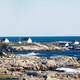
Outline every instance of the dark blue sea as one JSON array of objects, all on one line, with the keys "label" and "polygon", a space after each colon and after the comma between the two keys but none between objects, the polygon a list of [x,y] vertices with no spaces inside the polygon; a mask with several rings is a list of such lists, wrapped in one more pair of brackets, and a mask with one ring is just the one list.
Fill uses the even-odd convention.
[{"label": "dark blue sea", "polygon": [[[31,52],[27,52],[29,51],[23,52],[17,52],[15,53],[19,56],[33,56],[46,57],[54,57],[63,56],[67,56],[76,57],[80,59],[80,50],[68,50],[66,51],[45,51]],[[56,36],[58,37],[51,36],[47,37],[43,36],[45,37],[30,37],[31,38],[33,42],[49,42],[62,41],[80,41],[80,36]],[[25,37],[26,36],[22,37],[0,37],[0,40],[6,38],[7,38],[12,42],[25,41],[27,41],[29,37]]]},{"label": "dark blue sea", "polygon": [[[80,36],[59,36],[53,37],[55,36],[51,36],[45,37],[47,36],[39,37],[40,36],[34,37],[36,36],[32,37],[31,35],[30,39],[31,38],[33,42],[48,42],[61,41],[73,41],[77,40],[80,41]],[[13,37],[9,36],[11,37],[0,37],[0,41],[1,40],[5,38],[9,38],[8,39],[13,42],[18,42],[19,40],[24,41],[28,40],[29,37],[24,37],[26,36],[22,37],[24,36],[19,37],[15,36],[17,37]]]},{"label": "dark blue sea", "polygon": [[32,51],[28,52],[29,51],[23,52],[17,52],[15,53],[19,56],[30,56],[28,57],[32,56],[45,57],[49,58],[52,57],[60,57],[67,56],[74,57],[80,59],[80,51],[78,50],[69,50],[65,51],[39,51],[33,52],[35,51],[31,52]]}]

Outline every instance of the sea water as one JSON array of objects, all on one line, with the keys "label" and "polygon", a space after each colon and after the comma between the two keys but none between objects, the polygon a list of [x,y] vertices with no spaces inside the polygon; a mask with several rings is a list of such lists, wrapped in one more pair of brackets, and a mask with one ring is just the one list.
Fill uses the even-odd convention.
[{"label": "sea water", "polygon": [[80,51],[74,50],[68,50],[64,51],[31,51],[33,52],[29,51],[31,52],[27,51],[22,52],[24,51],[20,52],[22,51],[18,52],[15,53],[19,56],[32,56],[45,57],[49,58],[52,57],[58,57],[67,56],[74,57],[80,59]]},{"label": "sea water", "polygon": [[[80,36],[54,36],[56,37],[52,36],[48,36],[38,37],[40,36],[34,37],[36,36],[32,37],[31,35],[30,39],[31,38],[33,42],[48,42],[61,41],[73,41],[77,40],[80,41]],[[22,41],[27,41],[29,37],[21,36],[22,37],[18,36],[14,37],[16,36],[8,36],[10,37],[6,36],[8,37],[0,37],[0,40],[6,38],[7,38],[12,42],[17,42],[21,40]]]}]

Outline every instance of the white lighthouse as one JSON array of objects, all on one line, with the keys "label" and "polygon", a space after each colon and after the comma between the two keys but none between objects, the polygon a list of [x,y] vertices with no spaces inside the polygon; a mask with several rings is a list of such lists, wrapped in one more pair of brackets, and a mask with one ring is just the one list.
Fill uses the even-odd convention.
[{"label": "white lighthouse", "polygon": [[32,43],[32,39],[29,37],[27,41],[27,43]]}]

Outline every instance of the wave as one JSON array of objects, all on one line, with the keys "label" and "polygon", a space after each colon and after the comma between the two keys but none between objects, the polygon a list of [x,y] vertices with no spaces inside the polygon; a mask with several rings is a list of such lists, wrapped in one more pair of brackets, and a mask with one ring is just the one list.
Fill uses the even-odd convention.
[{"label": "wave", "polygon": [[22,54],[18,54],[18,56],[35,56],[39,54],[40,53],[30,52],[32,53]]},{"label": "wave", "polygon": [[62,68],[58,68],[55,70],[62,71],[63,71],[67,73],[80,73],[80,71],[76,69],[68,68],[60,67]]},{"label": "wave", "polygon": [[80,59],[80,53],[76,51],[67,51],[61,52],[63,51],[59,52],[61,51],[41,51],[33,52],[35,51],[29,52],[25,51],[27,52],[23,51],[21,52],[16,52],[16,55],[19,56],[33,56],[44,57],[51,58],[49,57],[53,58],[58,57],[62,57],[66,56],[73,57],[77,59]]},{"label": "wave", "polygon": [[30,52],[32,53],[28,53],[27,56],[34,56],[38,54],[39,53]]}]

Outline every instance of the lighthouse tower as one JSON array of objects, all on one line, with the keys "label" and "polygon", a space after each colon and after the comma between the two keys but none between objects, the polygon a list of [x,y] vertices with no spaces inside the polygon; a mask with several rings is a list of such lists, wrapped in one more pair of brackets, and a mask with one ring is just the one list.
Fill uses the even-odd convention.
[{"label": "lighthouse tower", "polygon": [[32,43],[32,39],[29,37],[27,41],[27,43]]}]

